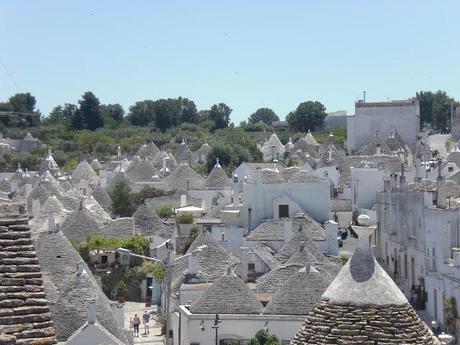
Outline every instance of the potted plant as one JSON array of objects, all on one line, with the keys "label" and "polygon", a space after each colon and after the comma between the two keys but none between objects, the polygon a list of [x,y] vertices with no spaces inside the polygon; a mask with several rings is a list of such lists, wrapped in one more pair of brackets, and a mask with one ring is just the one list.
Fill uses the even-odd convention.
[{"label": "potted plant", "polygon": [[119,303],[124,303],[127,290],[127,288],[126,283],[122,280],[120,280],[116,285],[117,299]]}]

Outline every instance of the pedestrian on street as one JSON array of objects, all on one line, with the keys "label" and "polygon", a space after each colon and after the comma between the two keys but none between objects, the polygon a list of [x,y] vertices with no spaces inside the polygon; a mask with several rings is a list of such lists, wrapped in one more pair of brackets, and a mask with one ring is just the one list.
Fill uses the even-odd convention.
[{"label": "pedestrian on street", "polygon": [[139,314],[135,314],[133,318],[134,334],[135,337],[139,337],[139,331],[140,319],[138,315]]},{"label": "pedestrian on street", "polygon": [[149,334],[149,327],[150,315],[146,310],[143,315],[144,332],[144,336],[145,335]]}]

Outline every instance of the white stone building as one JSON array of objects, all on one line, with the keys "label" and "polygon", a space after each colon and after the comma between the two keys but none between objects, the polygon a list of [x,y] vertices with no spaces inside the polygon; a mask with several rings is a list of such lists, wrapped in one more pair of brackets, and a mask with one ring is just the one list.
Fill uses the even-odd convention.
[{"label": "white stone building", "polygon": [[415,147],[416,143],[416,138],[419,131],[420,117],[420,106],[418,100],[406,100],[404,101],[376,102],[364,102],[362,101],[355,103],[355,115],[347,117],[347,149],[351,152],[358,150],[368,143],[370,137],[374,135],[378,131],[383,138],[388,138],[393,132],[397,131],[404,141],[411,147]]},{"label": "white stone building", "polygon": [[[377,193],[377,227],[375,235],[376,255],[379,261],[410,300],[411,289],[416,290],[417,298],[412,303],[418,309],[425,309],[431,319],[439,321],[445,328],[447,323],[444,303],[445,299],[456,301],[457,309],[460,298],[460,258],[458,250],[460,246],[460,213],[457,204],[449,199],[454,192],[452,187],[446,188],[446,182],[444,177],[438,178],[435,189],[421,187],[430,185],[429,181],[418,181],[409,186],[403,177],[398,179],[395,175],[392,179],[386,179],[384,183],[384,191]],[[453,182],[448,180],[448,187]]]}]

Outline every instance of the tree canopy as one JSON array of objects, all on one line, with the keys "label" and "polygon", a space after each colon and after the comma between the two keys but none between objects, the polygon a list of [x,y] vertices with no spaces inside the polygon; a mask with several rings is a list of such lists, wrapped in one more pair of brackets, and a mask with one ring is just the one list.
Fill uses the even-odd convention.
[{"label": "tree canopy", "polygon": [[300,103],[296,110],[288,114],[286,118],[288,122],[290,127],[298,131],[305,132],[309,130],[313,131],[320,128],[323,124],[324,120],[327,115],[325,111],[326,109],[322,103],[315,101],[309,101]]},{"label": "tree canopy", "polygon": [[154,101],[148,100],[139,101],[129,108],[128,119],[132,125],[139,126],[146,126],[155,121],[155,105]]},{"label": "tree canopy", "polygon": [[434,93],[430,91],[423,91],[417,92],[416,97],[419,101],[420,105],[420,125],[423,126],[428,124],[436,129],[445,128],[450,126],[451,108],[452,102],[454,102],[453,98],[447,95],[446,91],[440,91],[440,90]]},{"label": "tree canopy", "polygon": [[79,102],[80,107],[78,111],[79,115],[74,123],[76,129],[85,129],[94,130],[104,125],[103,118],[102,118],[99,99],[91,92],[87,91]]},{"label": "tree canopy", "polygon": [[117,216],[122,217],[131,217],[134,212],[135,212],[136,208],[131,191],[129,185],[125,181],[121,181],[114,187],[110,194],[112,201],[112,213]]},{"label": "tree canopy", "polygon": [[207,117],[208,119],[213,121],[214,123],[214,128],[217,129],[225,128],[229,126],[230,122],[230,115],[232,111],[232,110],[229,106],[224,103],[220,103],[212,106],[208,113],[207,112]]},{"label": "tree canopy", "polygon": [[260,329],[256,334],[254,338],[250,340],[250,345],[281,345],[281,343],[279,340],[275,335],[269,334],[268,330]]},{"label": "tree canopy", "polygon": [[34,112],[35,110],[36,100],[34,96],[33,96],[29,93],[19,93],[9,98],[8,102],[11,106],[12,110],[16,112]]},{"label": "tree canopy", "polygon": [[269,108],[259,108],[257,111],[250,115],[249,119],[249,123],[254,124],[255,124],[261,121],[268,125],[271,125],[273,121],[279,121],[279,118],[273,110]]}]

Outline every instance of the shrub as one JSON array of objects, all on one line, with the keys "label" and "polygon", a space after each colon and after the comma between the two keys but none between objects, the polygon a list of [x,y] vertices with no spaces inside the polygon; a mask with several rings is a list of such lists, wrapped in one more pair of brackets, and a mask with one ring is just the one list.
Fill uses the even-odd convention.
[{"label": "shrub", "polygon": [[193,222],[193,215],[188,213],[186,214],[182,214],[176,217],[176,222],[179,224],[192,224]]},{"label": "shrub", "polygon": [[168,218],[172,216],[173,214],[172,206],[168,204],[164,204],[157,208],[156,211],[157,215],[161,218]]}]

